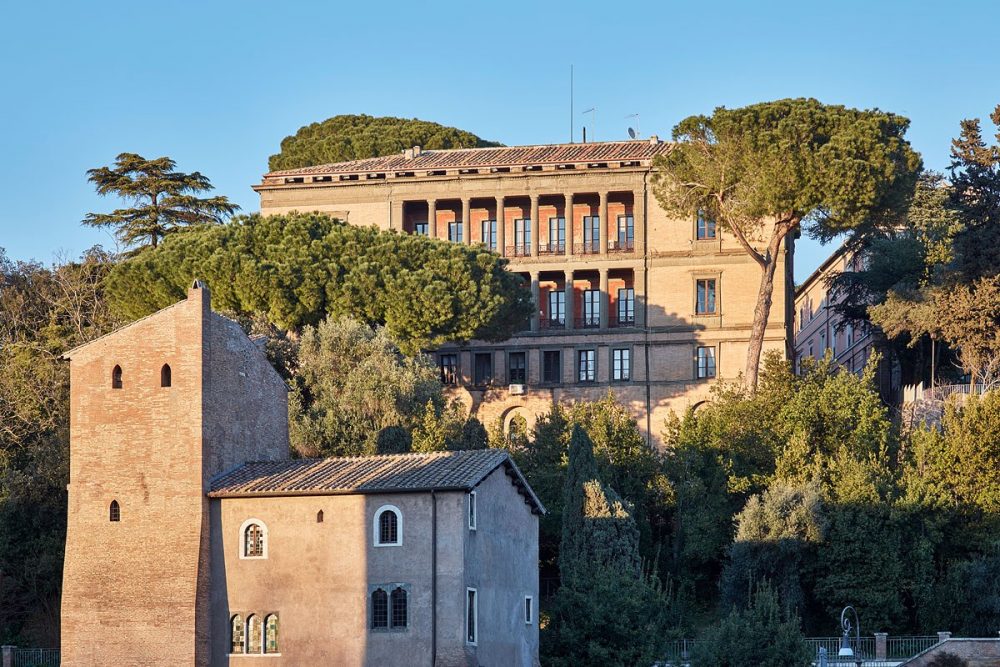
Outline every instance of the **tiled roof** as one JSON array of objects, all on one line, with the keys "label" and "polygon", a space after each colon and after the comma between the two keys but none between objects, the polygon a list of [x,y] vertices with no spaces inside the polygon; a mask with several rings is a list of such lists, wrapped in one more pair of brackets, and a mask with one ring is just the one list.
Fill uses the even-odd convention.
[{"label": "tiled roof", "polygon": [[512,166],[650,160],[657,155],[669,151],[672,144],[651,140],[631,140],[633,141],[603,142],[444,150],[423,150],[415,157],[408,157],[402,153],[352,161],[271,172],[264,178],[310,174],[383,172],[427,170],[455,168],[505,167]]},{"label": "tiled roof", "polygon": [[522,474],[506,452],[501,450],[475,450],[341,458],[307,459],[248,463],[215,479],[208,495],[212,497],[227,497],[385,493],[439,490],[471,490],[496,469],[503,466],[511,481],[536,513],[544,513],[544,507],[528,485]]}]

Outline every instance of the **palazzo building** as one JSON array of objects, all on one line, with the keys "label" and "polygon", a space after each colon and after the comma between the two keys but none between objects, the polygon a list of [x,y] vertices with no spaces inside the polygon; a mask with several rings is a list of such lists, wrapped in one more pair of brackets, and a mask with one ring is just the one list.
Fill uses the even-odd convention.
[{"label": "palazzo building", "polygon": [[287,386],[237,324],[211,311],[208,290],[196,285],[185,300],[67,353],[71,378],[70,476],[61,619],[61,664],[67,667],[283,666],[475,667],[481,665],[538,665],[538,516],[546,511],[506,452],[493,450],[318,459],[290,459],[287,416]]},{"label": "palazzo building", "polygon": [[[528,427],[555,402],[598,398],[610,391],[631,410],[652,444],[658,444],[665,418],[709,399],[711,385],[721,378],[736,378],[743,368],[762,271],[735,240],[704,215],[678,218],[667,214],[650,191],[654,158],[673,146],[654,138],[633,141],[448,150],[408,149],[401,154],[269,173],[254,188],[261,196],[261,214],[320,211],[347,222],[465,244],[481,244],[509,259],[509,268],[529,282],[536,306],[528,328],[505,342],[459,341],[433,351],[442,379],[482,422]],[[790,357],[793,287],[791,276],[793,241],[789,239],[781,254],[775,278],[775,295],[764,346]]]}]

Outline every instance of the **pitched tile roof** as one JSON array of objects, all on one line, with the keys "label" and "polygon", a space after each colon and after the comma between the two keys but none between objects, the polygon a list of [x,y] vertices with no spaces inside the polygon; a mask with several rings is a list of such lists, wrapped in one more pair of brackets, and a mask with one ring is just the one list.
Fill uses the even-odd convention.
[{"label": "pitched tile roof", "polygon": [[248,463],[213,480],[209,497],[231,497],[301,495],[363,494],[443,490],[471,490],[501,465],[534,513],[544,513],[545,509],[507,453],[501,450],[475,450],[340,458],[308,459]]},{"label": "pitched tile roof", "polygon": [[651,160],[655,156],[669,151],[673,144],[652,140],[634,140],[628,141],[563,144],[442,150],[423,150],[415,157],[408,157],[402,153],[338,163],[312,166],[267,173],[264,178],[310,174],[415,171],[456,168],[503,167],[510,166]]}]

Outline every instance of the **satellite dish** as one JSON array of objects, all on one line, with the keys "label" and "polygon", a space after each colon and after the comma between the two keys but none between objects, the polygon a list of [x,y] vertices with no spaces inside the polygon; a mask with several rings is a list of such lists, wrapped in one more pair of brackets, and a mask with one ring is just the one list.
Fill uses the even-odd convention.
[{"label": "satellite dish", "polygon": [[636,137],[636,133],[634,129],[630,127],[628,129],[628,134],[631,139],[635,139]]}]

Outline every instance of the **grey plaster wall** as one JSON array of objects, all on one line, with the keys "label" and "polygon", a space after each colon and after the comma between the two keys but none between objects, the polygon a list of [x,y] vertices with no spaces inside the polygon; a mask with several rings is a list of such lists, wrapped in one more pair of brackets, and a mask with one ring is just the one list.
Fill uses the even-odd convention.
[{"label": "grey plaster wall", "polygon": [[[484,480],[477,488],[477,530],[467,530],[465,543],[466,587],[476,588],[478,597],[478,641],[475,647],[467,647],[473,664],[485,667],[516,666],[528,667],[538,664],[538,520],[505,474],[502,467]],[[524,596],[531,596],[533,600],[533,617],[530,625],[524,622]]]}]

